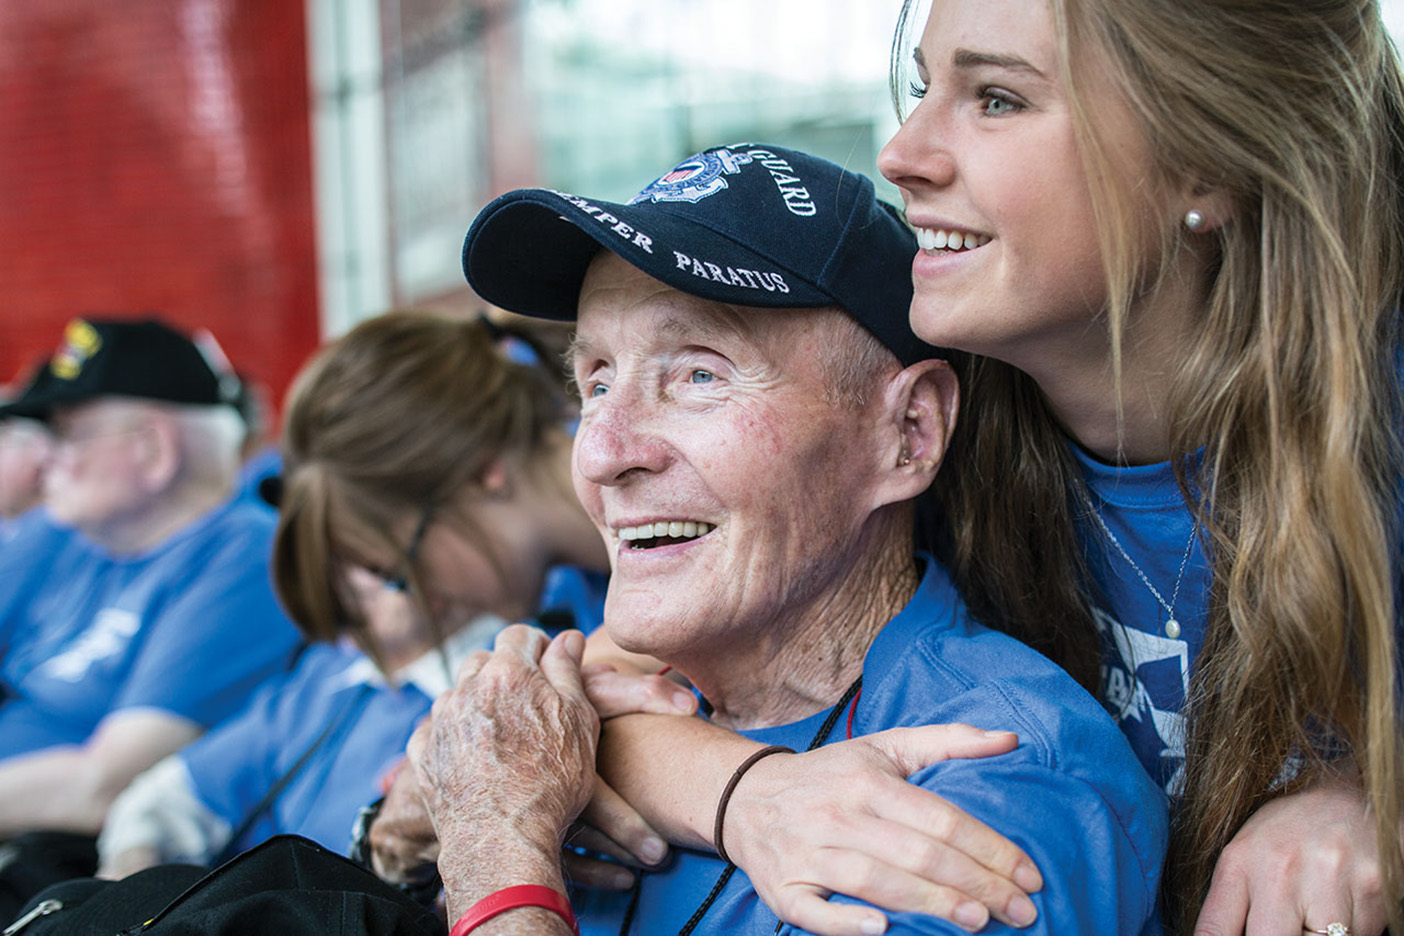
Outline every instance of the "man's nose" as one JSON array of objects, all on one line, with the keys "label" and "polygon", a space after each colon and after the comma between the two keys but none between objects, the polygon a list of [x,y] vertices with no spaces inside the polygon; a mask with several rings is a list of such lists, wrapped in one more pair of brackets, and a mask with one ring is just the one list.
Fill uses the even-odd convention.
[{"label": "man's nose", "polygon": [[616,385],[603,395],[594,399],[582,421],[576,437],[576,467],[581,476],[591,483],[604,486],[618,485],[639,474],[659,473],[667,467],[671,458],[671,449],[664,437],[667,417],[660,403],[648,401],[639,389]]}]

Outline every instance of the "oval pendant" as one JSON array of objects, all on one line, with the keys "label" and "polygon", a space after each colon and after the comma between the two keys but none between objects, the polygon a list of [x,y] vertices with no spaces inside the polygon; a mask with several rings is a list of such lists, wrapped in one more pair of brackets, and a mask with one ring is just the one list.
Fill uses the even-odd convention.
[{"label": "oval pendant", "polygon": [[1165,624],[1164,629],[1166,636],[1172,639],[1176,639],[1180,636],[1181,630],[1180,623],[1171,617]]}]

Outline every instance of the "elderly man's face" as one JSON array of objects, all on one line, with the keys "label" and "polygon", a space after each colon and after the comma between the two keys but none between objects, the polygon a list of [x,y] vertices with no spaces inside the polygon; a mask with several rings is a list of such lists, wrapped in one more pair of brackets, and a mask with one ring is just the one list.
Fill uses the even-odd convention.
[{"label": "elderly man's face", "polygon": [[93,533],[112,523],[118,523],[146,503],[150,495],[143,487],[141,465],[148,439],[142,438],[150,427],[143,404],[134,401],[103,399],[57,410],[49,420],[54,438],[52,457],[44,477],[44,503],[58,522]]},{"label": "elderly man's face", "polygon": [[830,401],[823,366],[830,350],[850,333],[840,313],[827,310],[739,310],[679,293],[606,252],[594,261],[581,292],[574,366],[584,409],[573,456],[576,492],[610,547],[613,571],[605,612],[611,634],[623,647],[672,659],[671,653],[713,652],[761,628],[780,628],[787,617],[823,611],[862,542],[858,532],[875,507],[874,481],[879,465],[874,402],[856,410]]}]

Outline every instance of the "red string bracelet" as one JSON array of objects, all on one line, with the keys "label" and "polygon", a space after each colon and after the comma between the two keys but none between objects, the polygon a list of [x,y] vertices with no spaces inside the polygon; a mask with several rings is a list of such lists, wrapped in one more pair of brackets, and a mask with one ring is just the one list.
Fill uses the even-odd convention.
[{"label": "red string bracelet", "polygon": [[526,884],[506,887],[478,901],[453,926],[449,936],[465,936],[484,922],[509,910],[526,907],[536,907],[554,912],[563,918],[578,936],[579,930],[573,909],[567,898],[553,887]]}]

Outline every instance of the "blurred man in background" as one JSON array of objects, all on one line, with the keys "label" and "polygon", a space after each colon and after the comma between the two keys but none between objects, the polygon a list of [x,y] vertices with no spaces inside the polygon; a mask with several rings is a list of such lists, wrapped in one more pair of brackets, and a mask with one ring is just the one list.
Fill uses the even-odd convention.
[{"label": "blurred man in background", "polygon": [[139,773],[240,708],[260,681],[286,668],[300,639],[274,598],[268,564],[275,519],[269,511],[234,495],[246,429],[237,409],[238,379],[216,368],[186,336],[157,321],[71,321],[58,352],[20,398],[0,408],[0,416],[44,421],[52,434],[52,449],[43,470],[44,506],[17,522],[12,538],[0,553],[0,843],[0,921],[13,914],[31,893],[53,880],[94,872],[93,840],[114,797]]}]

